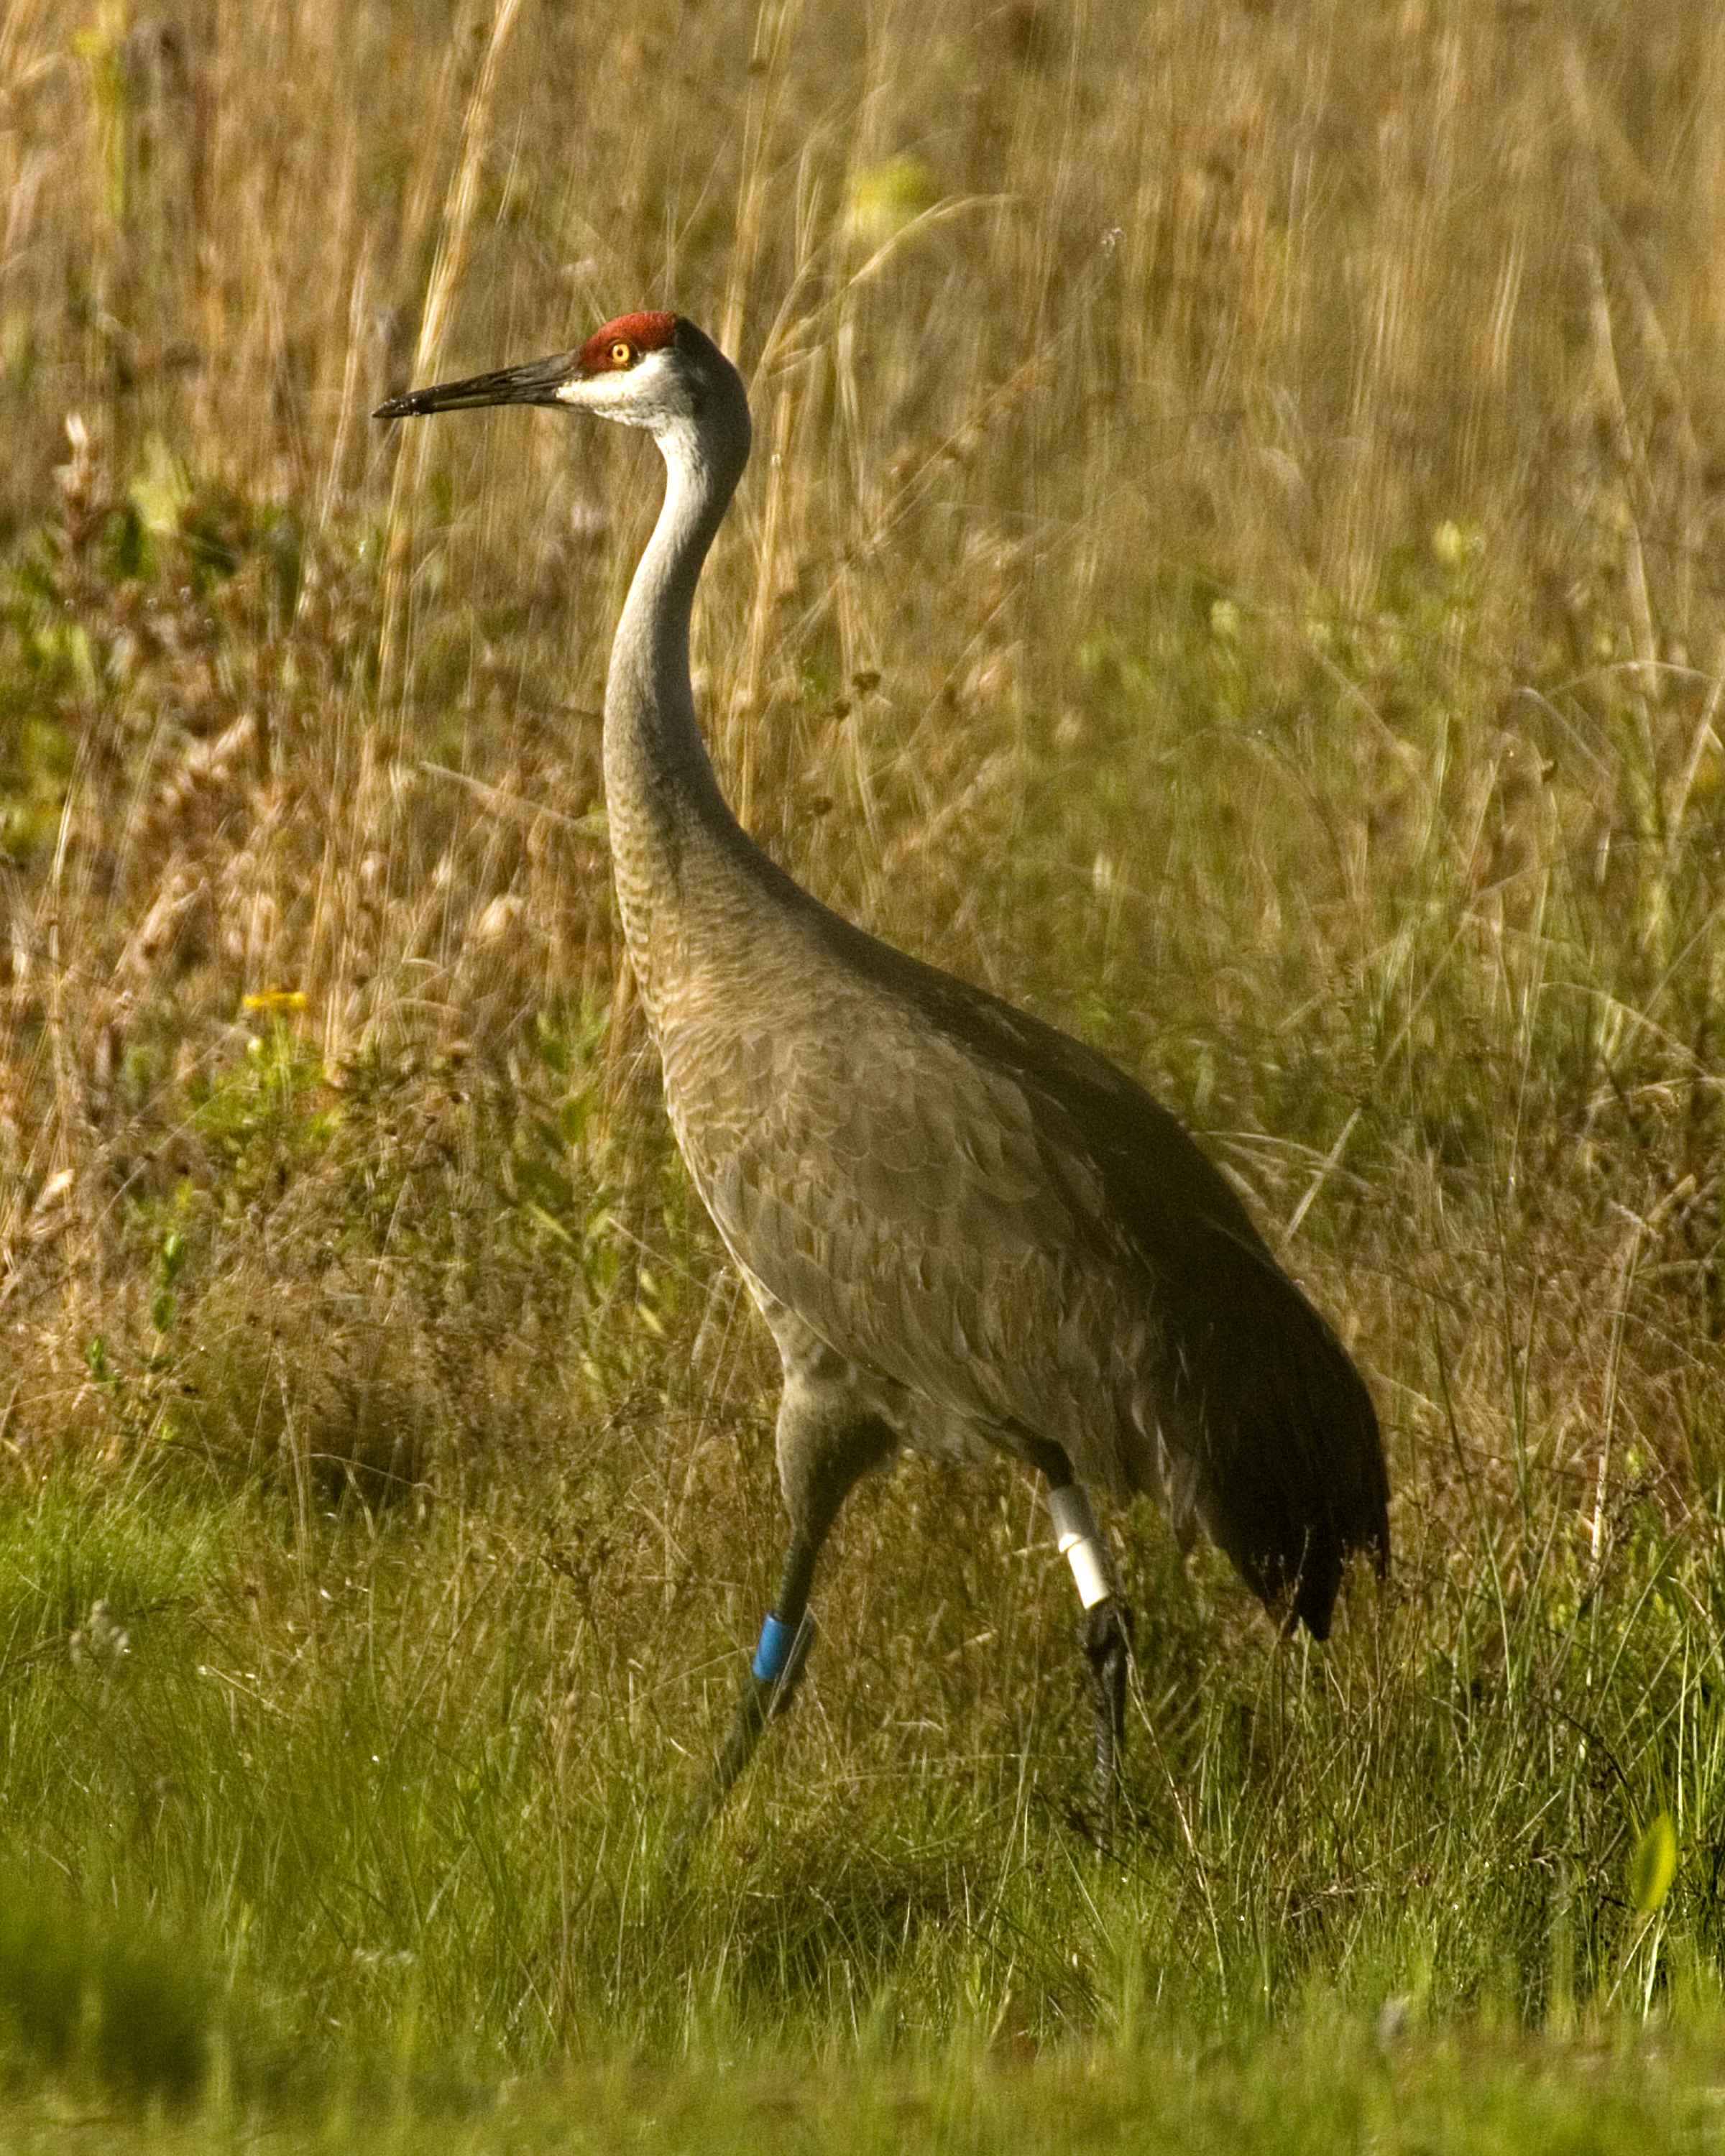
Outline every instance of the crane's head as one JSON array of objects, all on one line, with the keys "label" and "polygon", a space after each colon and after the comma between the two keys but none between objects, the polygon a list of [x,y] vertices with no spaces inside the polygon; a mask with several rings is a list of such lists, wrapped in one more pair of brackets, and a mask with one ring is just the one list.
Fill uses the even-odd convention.
[{"label": "crane's head", "polygon": [[520,403],[561,407],[649,430],[665,445],[670,437],[691,429],[705,437],[718,430],[741,438],[742,454],[747,454],[748,425],[746,395],[735,368],[693,323],[668,311],[640,311],[624,315],[600,327],[580,347],[536,362],[406,393],[377,407],[374,418],[394,418],[454,409]]}]

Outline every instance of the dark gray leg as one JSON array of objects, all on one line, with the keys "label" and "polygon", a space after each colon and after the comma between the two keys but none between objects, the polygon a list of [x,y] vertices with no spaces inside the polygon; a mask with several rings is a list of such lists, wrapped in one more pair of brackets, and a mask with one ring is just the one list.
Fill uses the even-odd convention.
[{"label": "dark gray leg", "polygon": [[1124,1738],[1127,1689],[1131,1660],[1132,1613],[1117,1592],[1112,1565],[1085,1490],[1075,1481],[1065,1453],[1056,1446],[1038,1446],[1032,1456],[1049,1484],[1048,1502],[1059,1547],[1070,1566],[1085,1611],[1079,1637],[1091,1673],[1095,1720],[1095,1771],[1099,1796],[1105,1804],[1112,1799]]},{"label": "dark gray leg", "polygon": [[788,1710],[795,1697],[814,1639],[814,1625],[806,1606],[819,1545],[795,1532],[787,1553],[779,1589],[746,1676],[726,1738],[716,1755],[707,1784],[696,1805],[695,1826],[703,1825],[716,1813],[749,1763],[768,1719]]},{"label": "dark gray leg", "polygon": [[889,1456],[897,1441],[892,1430],[859,1396],[860,1389],[850,1368],[823,1349],[810,1367],[788,1373],[778,1419],[777,1441],[781,1484],[793,1525],[778,1588],[742,1686],[731,1725],[685,1832],[696,1833],[715,1815],[754,1753],[768,1719],[788,1710],[801,1680],[815,1629],[807,1605],[819,1553],[845,1500],[860,1476]]},{"label": "dark gray leg", "polygon": [[1095,1769],[1098,1794],[1105,1802],[1112,1798],[1124,1737],[1127,1677],[1130,1666],[1132,1627],[1132,1611],[1117,1595],[1112,1595],[1086,1611],[1081,1630],[1081,1640],[1092,1674],[1095,1714]]}]

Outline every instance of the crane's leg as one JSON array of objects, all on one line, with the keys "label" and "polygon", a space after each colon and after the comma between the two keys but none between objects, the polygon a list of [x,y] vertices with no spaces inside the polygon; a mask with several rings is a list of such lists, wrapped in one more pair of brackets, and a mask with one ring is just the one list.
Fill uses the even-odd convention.
[{"label": "crane's leg", "polygon": [[1099,1795],[1105,1804],[1112,1798],[1123,1739],[1132,1630],[1132,1611],[1118,1594],[1111,1559],[1086,1491],[1072,1476],[1070,1462],[1058,1447],[1039,1449],[1037,1462],[1049,1484],[1048,1503],[1059,1548],[1069,1563],[1084,1610],[1079,1638],[1091,1671],[1095,1718],[1096,1775]]},{"label": "crane's leg", "polygon": [[780,1480],[793,1527],[778,1589],[763,1626],[729,1727],[685,1832],[696,1833],[714,1815],[750,1761],[768,1719],[788,1709],[802,1677],[815,1630],[807,1606],[819,1553],[846,1497],[860,1476],[887,1458],[898,1443],[895,1431],[860,1395],[854,1374],[826,1349],[820,1349],[815,1368],[788,1367],[776,1433]]}]

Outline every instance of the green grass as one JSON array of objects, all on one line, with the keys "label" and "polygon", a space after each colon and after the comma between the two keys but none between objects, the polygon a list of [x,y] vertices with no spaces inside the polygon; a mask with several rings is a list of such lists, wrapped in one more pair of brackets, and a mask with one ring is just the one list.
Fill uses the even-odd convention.
[{"label": "green grass", "polygon": [[1591,2036],[1564,2044],[1510,2037],[1488,2025],[1470,2027],[1442,2041],[1418,2035],[1380,2046],[1368,2029],[1317,1999],[1303,2040],[1188,2044],[1152,2032],[1108,2051],[1028,2066],[1005,2045],[974,2044],[921,2062],[864,2052],[847,2063],[736,2054],[661,2066],[637,2061],[570,2066],[492,2089],[384,2072],[291,2104],[264,2121],[237,2100],[217,2100],[197,2118],[130,2117],[86,2096],[0,2103],[0,2133],[8,2149],[58,2148],[93,2134],[115,2151],[196,2152],[256,2144],[295,2151],[434,2148],[466,2156],[536,2150],[922,2150],[962,2152],[1248,2148],[1275,2156],[1321,2150],[1384,2150],[1414,2156],[1437,2148],[1460,2156],[1620,2156],[1618,2152],[1706,2147],[1718,2131],[1720,2055],[1683,2035],[1633,2051]]},{"label": "green grass", "polygon": [[[1722,1748],[1718,1627],[1707,1566],[1651,1524],[1620,1523],[1611,1567],[1593,1579],[1551,1554],[1543,1577],[1505,1580],[1484,1546],[1381,1609],[1367,1595],[1326,1655],[1276,1647],[1211,1566],[1196,1610],[1168,1575],[1133,1580],[1144,1614],[1133,1764],[1122,1816],[1100,1850],[1083,1812],[1083,1722],[1054,1566],[1024,1563],[1024,1507],[1004,1488],[968,1512],[977,1585],[937,1614],[844,1538],[811,1691],[708,1842],[682,1859],[674,1835],[732,1683],[749,1604],[717,1582],[676,1597],[664,1572],[665,1489],[641,1468],[639,1428],[594,1440],[577,1500],[548,1505],[539,1477],[487,1475],[458,1497],[326,1504],[169,1454],[115,1481],[52,1479],[7,1522],[1,1797],[11,1829],[8,1902],[33,1913],[0,1942],[13,2063],[165,2094],[202,2083],[208,2057],[234,2103],[312,2100],[357,2070],[483,2090],[578,2059],[809,2061],[819,2086],[854,2054],[932,2062],[999,2052],[1114,2078],[1147,2043],[1237,2048],[1242,2104],[1259,2104],[1255,2046],[1306,2046],[1320,2010],[1358,2051],[1386,2013],[1425,2035],[1477,2023],[1506,2046],[1506,2104],[1556,2104],[1512,2056],[1517,2026],[1634,2048],[1635,2028],[1712,2029],[1722,1916],[1714,1877]],[[947,1479],[912,1469],[862,1503],[861,1532],[890,1548],[929,1531]],[[1384,2076],[1358,2067],[1333,2079],[1335,2102],[1380,2104]],[[1662,1812],[1671,1818],[1675,1877],[1643,1848]],[[594,1512],[615,1522],[601,1558],[579,1548]],[[59,2020],[25,2010],[47,1988]]]}]

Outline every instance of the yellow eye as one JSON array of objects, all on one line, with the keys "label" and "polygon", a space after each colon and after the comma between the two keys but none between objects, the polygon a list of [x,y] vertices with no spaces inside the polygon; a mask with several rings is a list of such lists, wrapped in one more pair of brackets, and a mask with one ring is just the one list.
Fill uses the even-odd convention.
[{"label": "yellow eye", "polygon": [[632,364],[635,357],[633,346],[627,341],[619,340],[610,344],[608,357],[614,368],[624,368]]}]

